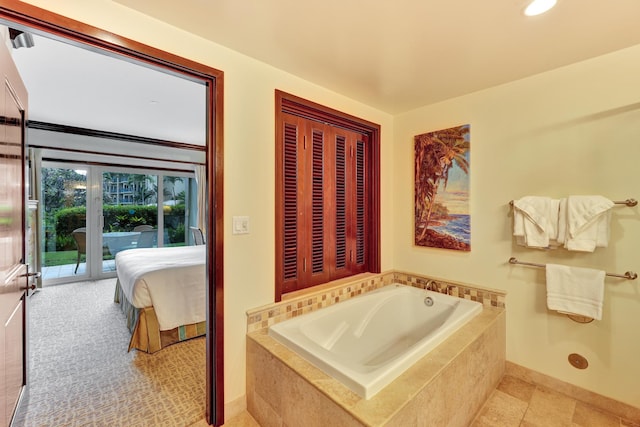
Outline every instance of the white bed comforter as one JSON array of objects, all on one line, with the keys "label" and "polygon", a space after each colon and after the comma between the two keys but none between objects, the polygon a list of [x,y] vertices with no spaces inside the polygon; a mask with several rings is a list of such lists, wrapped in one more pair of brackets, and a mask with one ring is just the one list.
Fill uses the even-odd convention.
[{"label": "white bed comforter", "polygon": [[205,271],[206,259],[206,245],[160,248],[145,248],[128,250],[118,253],[115,258],[117,275],[124,294],[130,303],[137,308],[141,308],[153,306],[160,326],[160,330],[169,330],[183,325],[206,321],[206,275]]}]

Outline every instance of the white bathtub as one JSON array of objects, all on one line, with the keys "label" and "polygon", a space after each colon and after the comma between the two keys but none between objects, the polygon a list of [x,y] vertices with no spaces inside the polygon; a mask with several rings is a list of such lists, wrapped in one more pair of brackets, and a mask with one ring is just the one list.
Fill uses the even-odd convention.
[{"label": "white bathtub", "polygon": [[[336,304],[274,325],[269,328],[269,335],[294,351],[328,374],[337,379],[363,398],[369,399],[477,314],[483,310],[480,303],[404,285],[392,284]],[[427,296],[434,303],[427,306]]]}]

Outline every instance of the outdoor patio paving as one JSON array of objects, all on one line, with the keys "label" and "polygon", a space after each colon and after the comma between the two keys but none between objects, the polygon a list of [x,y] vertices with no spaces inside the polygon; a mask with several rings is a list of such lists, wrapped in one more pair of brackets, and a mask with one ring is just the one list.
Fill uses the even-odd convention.
[{"label": "outdoor patio paving", "polygon": [[[63,277],[72,277],[81,276],[86,273],[86,263],[83,262],[79,264],[77,272],[75,274],[74,272],[76,265],[75,263],[48,267],[42,267],[42,276],[43,280],[52,280]],[[103,272],[115,272],[115,260],[105,260],[103,263]]]}]

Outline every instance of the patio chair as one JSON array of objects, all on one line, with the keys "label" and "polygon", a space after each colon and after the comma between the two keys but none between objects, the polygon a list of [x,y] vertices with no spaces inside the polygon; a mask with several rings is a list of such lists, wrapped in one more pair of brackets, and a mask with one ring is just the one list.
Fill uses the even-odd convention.
[{"label": "patio chair", "polygon": [[157,230],[155,230],[153,226],[145,224],[133,227],[133,232],[140,232],[140,234],[132,247],[135,248],[147,248],[154,247],[157,243]]},{"label": "patio chair", "polygon": [[157,245],[157,230],[151,228],[151,230],[147,230],[141,231],[140,235],[137,240],[136,248],[149,248],[153,247]]},{"label": "patio chair", "polygon": [[84,255],[86,260],[86,227],[81,227],[73,230],[72,235],[76,244],[77,250],[77,263],[73,274],[77,274],[77,272],[82,255]]},{"label": "patio chair", "polygon": [[194,240],[194,244],[197,245],[204,245],[204,237],[202,231],[197,227],[189,227],[192,233]]}]

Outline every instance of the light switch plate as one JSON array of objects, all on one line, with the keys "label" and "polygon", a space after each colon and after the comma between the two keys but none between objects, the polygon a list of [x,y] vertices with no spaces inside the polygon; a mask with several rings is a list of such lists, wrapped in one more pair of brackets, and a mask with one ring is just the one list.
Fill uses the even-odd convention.
[{"label": "light switch plate", "polygon": [[232,234],[249,234],[249,216],[233,216],[232,221]]}]

